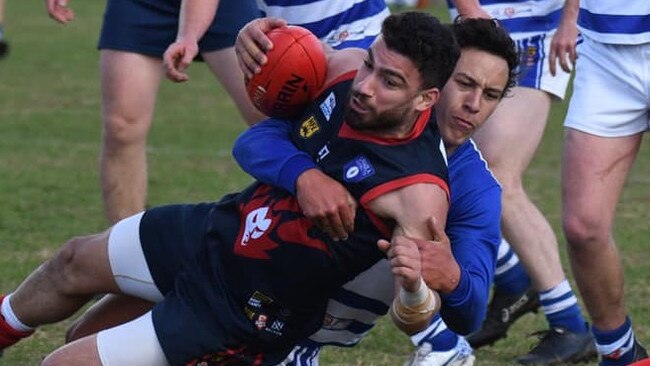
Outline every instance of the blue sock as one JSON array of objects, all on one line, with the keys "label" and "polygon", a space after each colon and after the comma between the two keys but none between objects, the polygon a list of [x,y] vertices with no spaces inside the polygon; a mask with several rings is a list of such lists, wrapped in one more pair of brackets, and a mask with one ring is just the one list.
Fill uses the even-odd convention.
[{"label": "blue sock", "polygon": [[426,339],[426,341],[432,344],[432,351],[446,351],[450,350],[454,348],[458,342],[458,335],[445,327],[445,329],[430,339]]},{"label": "blue sock", "polygon": [[566,279],[550,290],[540,293],[540,300],[542,309],[545,314],[551,328],[559,327],[575,333],[584,333],[588,331],[586,322],[582,314],[576,298],[567,280]]},{"label": "blue sock", "polygon": [[448,329],[446,325],[442,320],[438,313],[432,320],[428,328],[425,330],[411,337],[413,343],[418,346],[424,342],[431,343],[433,351],[447,351],[453,349],[457,345],[459,337],[456,333]]},{"label": "blue sock", "polygon": [[626,317],[624,324],[615,330],[609,331],[601,331],[593,327],[592,332],[595,337],[597,350],[602,357],[600,364],[602,366],[618,366],[627,365],[632,362],[635,339],[631,324],[629,317]]},{"label": "blue sock", "polygon": [[524,269],[518,257],[505,239],[502,239],[498,249],[498,254],[494,280],[496,290],[506,295],[516,295],[525,293],[531,284],[530,278]]},{"label": "blue sock", "polygon": [[4,35],[4,32],[3,25],[4,24],[0,23],[0,40],[2,40]]}]

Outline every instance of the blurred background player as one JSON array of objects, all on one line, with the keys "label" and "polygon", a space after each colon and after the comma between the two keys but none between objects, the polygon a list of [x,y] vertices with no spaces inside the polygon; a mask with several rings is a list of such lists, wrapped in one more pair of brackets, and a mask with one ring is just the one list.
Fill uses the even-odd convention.
[{"label": "blurred background player", "polygon": [[0,0],[0,58],[1,58],[5,57],[8,53],[9,49],[9,45],[6,40],[5,38],[4,25],[4,0]]},{"label": "blurred background player", "polygon": [[[556,237],[550,224],[527,195],[522,182],[523,176],[542,138],[552,101],[564,98],[570,76],[567,72],[552,76],[547,58],[551,40],[558,26],[564,0],[519,1],[515,0],[456,0],[448,1],[452,18],[458,16],[497,19],[515,41],[521,57],[518,84],[513,90],[512,95],[501,102],[484,128],[477,132],[474,138],[503,188],[502,230],[505,242],[500,250],[500,263],[503,267],[497,270],[496,286],[486,320],[481,330],[469,336],[468,340],[476,349],[506,336],[507,329],[519,316],[536,309],[538,300],[549,324],[549,329],[541,334],[539,343],[529,353],[518,358],[518,363],[540,365],[581,360],[595,356],[593,338],[583,317],[577,300],[563,271]],[[511,244],[524,266],[525,272],[507,247],[507,243]]]},{"label": "blurred background player", "polygon": [[575,44],[570,43],[577,31],[575,22],[585,40],[577,48],[577,59],[573,93],[564,125],[562,172],[562,221],[572,270],[586,307],[593,322],[593,331],[602,366],[625,365],[648,357],[647,352],[636,338],[625,306],[623,268],[613,233],[613,224],[618,201],[642,141],[644,133],[650,129],[650,74],[650,1],[623,1],[567,0],[560,29],[554,42],[551,62],[557,57],[565,72],[570,69],[565,55],[569,53],[571,62],[576,60]]},{"label": "blurred background player", "polygon": [[281,18],[291,25],[297,25],[307,28],[326,44],[335,49],[341,49],[349,47],[358,47],[367,49],[379,33],[382,21],[390,14],[389,10],[384,0],[368,0],[356,1],[334,0],[323,1],[317,0],[295,1],[271,0],[257,0],[263,16]]},{"label": "blurred background player", "polygon": [[[178,63],[186,62],[200,52],[207,65],[232,97],[247,123],[253,123],[264,117],[252,105],[245,90],[242,75],[238,70],[233,46],[237,33],[242,26],[260,14],[253,0],[222,0],[190,1],[194,6],[187,8],[187,0],[108,0],[98,46],[100,53],[102,104],[101,112],[103,129],[100,169],[101,186],[105,213],[110,224],[144,209],[147,195],[147,167],[146,144],[154,113],[157,94],[163,73],[163,53],[174,42],[174,55],[182,55],[187,58],[173,59]],[[50,16],[57,21],[65,24],[74,18],[74,13],[63,0],[47,0],[47,6]]]}]

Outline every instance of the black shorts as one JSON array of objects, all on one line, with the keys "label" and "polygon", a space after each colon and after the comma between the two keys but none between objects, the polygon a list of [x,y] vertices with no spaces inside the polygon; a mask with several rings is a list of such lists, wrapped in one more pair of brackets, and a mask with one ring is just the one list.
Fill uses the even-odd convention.
[{"label": "black shorts", "polygon": [[[133,52],[157,57],[161,57],[169,45],[175,41],[179,24],[180,0],[108,0],[106,8],[98,45],[98,49],[109,49]],[[246,23],[258,17],[260,13],[255,0],[221,0],[214,21],[199,42],[199,47],[201,52],[215,51],[233,46],[238,32]]]},{"label": "black shorts", "polygon": [[[290,352],[291,347],[283,345],[262,349],[257,346],[260,333],[246,316],[241,304],[234,299],[228,286],[243,285],[226,279],[221,258],[215,258],[216,253],[223,253],[226,258],[232,243],[220,243],[218,238],[211,234],[214,218],[212,214],[215,204],[165,206],[149,210],[143,215],[140,225],[140,238],[144,254],[151,274],[164,299],[153,308],[152,319],[159,342],[169,362],[174,365],[185,365],[206,357],[210,360],[229,360],[228,365],[248,365],[261,358],[266,366],[278,363]],[[217,224],[223,233],[237,229],[238,217],[226,215]]]}]

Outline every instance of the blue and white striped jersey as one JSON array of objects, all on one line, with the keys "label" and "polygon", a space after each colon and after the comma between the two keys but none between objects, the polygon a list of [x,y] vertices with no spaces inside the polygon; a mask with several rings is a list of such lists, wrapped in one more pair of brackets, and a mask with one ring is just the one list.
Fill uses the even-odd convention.
[{"label": "blue and white striped jersey", "polygon": [[645,0],[628,1],[630,0],[610,0],[606,1],[598,0],[580,0],[580,11],[578,21],[578,26],[582,34],[601,43],[616,44],[640,44],[650,42],[650,1]]},{"label": "blue and white striped jersey", "polygon": [[[536,34],[544,33],[555,30],[558,26],[564,4],[564,0],[480,0],[481,7],[493,18],[498,19],[501,24],[510,32],[512,38],[516,40],[530,37]],[[450,14],[453,20],[458,14],[458,11],[452,0],[447,0],[450,10]]]},{"label": "blue and white striped jersey", "polygon": [[263,15],[284,18],[289,24],[302,26],[308,29],[320,39],[336,49],[351,47],[358,47],[367,49],[381,31],[381,25],[383,21],[390,13],[384,0],[256,0]]}]

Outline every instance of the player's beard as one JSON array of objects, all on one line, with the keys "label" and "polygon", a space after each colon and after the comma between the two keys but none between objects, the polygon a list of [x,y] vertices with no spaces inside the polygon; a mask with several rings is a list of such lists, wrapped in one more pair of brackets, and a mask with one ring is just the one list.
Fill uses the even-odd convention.
[{"label": "player's beard", "polygon": [[[345,120],[348,125],[355,130],[362,131],[370,131],[378,133],[390,133],[400,131],[403,129],[405,122],[408,118],[412,118],[410,108],[411,104],[411,100],[407,100],[402,104],[379,113],[373,106],[364,104],[363,107],[366,109],[366,113],[359,113],[350,107],[350,103],[346,104],[345,116]],[[352,93],[349,97],[352,98]]]}]

